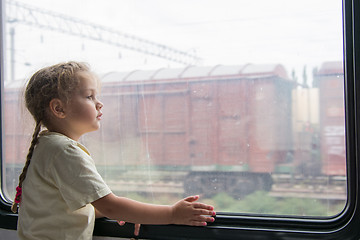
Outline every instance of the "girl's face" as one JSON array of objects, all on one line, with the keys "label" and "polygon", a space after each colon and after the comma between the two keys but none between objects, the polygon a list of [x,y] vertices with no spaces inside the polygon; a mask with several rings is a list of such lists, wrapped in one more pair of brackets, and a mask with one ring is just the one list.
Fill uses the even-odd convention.
[{"label": "girl's face", "polygon": [[100,122],[102,114],[101,109],[103,105],[97,97],[99,86],[98,81],[95,76],[90,73],[84,72],[80,72],[78,76],[80,80],[78,89],[74,93],[71,99],[66,108],[67,110],[66,118],[68,123],[69,130],[71,133],[73,139],[80,138],[80,136],[88,132],[97,130],[100,126]]}]

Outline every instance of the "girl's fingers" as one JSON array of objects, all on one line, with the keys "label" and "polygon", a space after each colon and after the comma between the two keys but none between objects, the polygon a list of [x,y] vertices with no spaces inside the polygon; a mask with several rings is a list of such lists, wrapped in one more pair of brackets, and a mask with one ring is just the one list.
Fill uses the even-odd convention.
[{"label": "girl's fingers", "polygon": [[193,212],[197,215],[206,215],[215,216],[216,214],[216,212],[212,210],[198,209],[193,210],[196,212]]},{"label": "girl's fingers", "polygon": [[191,223],[188,225],[195,226],[207,226],[207,222],[211,222],[210,223],[215,221],[215,219],[211,217],[208,217],[200,219],[195,219],[189,222]]},{"label": "girl's fingers", "polygon": [[184,200],[188,202],[193,202],[198,200],[199,198],[199,196],[197,195],[193,196],[190,196],[185,198]]},{"label": "girl's fingers", "polygon": [[195,226],[207,226],[207,223],[205,222],[193,221],[188,225]]},{"label": "girl's fingers", "polygon": [[137,236],[139,235],[140,228],[140,224],[135,224],[134,235]]},{"label": "girl's fingers", "polygon": [[211,216],[216,216],[216,214],[213,206],[201,203],[196,202],[199,198],[198,194],[194,196],[189,196],[182,200],[188,202],[190,206],[191,204],[192,210],[192,214],[193,214],[188,221],[188,225],[195,226],[206,226],[208,221],[209,222],[213,222],[216,220]]},{"label": "girl's fingers", "polygon": [[[139,234],[140,228],[140,224],[135,224],[134,233],[135,236],[138,236]],[[125,223],[125,221],[123,221],[117,220],[117,223],[121,226],[123,226]]]},{"label": "girl's fingers", "polygon": [[215,210],[214,212],[214,207],[212,207],[212,206],[200,203],[193,203],[193,205],[195,212],[196,215],[204,215],[215,216],[216,214]]},{"label": "girl's fingers", "polygon": [[197,216],[192,219],[192,221],[205,222],[213,222],[216,220],[212,217],[206,216],[199,215],[201,216]]},{"label": "girl's fingers", "polygon": [[215,208],[213,206],[201,203],[193,203],[194,208],[198,208],[212,210]]},{"label": "girl's fingers", "polygon": [[117,223],[121,226],[123,226],[125,223],[125,221],[122,221],[118,220]]},{"label": "girl's fingers", "polygon": [[190,219],[189,220],[188,225],[195,226],[206,226],[208,221],[210,223],[211,223],[215,221],[216,220],[212,217],[205,216],[201,215],[196,215],[194,216]]}]

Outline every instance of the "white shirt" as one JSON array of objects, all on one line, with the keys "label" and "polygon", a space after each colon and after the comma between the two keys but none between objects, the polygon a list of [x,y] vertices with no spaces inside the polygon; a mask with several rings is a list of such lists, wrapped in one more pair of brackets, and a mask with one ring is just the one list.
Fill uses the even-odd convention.
[{"label": "white shirt", "polygon": [[111,191],[97,171],[94,162],[86,148],[79,143],[61,134],[49,132],[45,132],[40,135],[38,144],[36,146],[28,169],[27,174],[22,186],[22,197],[19,209],[18,230],[19,238],[23,240],[39,240],[43,239],[66,240],[88,240],[92,239],[95,216],[95,212],[93,207],[90,203],[111,193]]}]

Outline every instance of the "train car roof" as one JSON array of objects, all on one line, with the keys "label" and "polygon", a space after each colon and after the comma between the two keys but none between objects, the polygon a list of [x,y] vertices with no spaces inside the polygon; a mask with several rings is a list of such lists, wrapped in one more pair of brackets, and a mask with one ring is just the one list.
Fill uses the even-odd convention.
[{"label": "train car roof", "polygon": [[[154,70],[137,70],[126,72],[111,72],[104,74],[100,74],[101,81],[105,83],[118,82],[123,82],[159,80],[187,79],[210,78],[217,78],[233,76],[234,77],[264,77],[277,76],[285,79],[289,79],[285,68],[280,64],[246,64],[242,65],[226,65],[204,66],[189,66],[182,68],[162,68]],[[5,87],[8,89],[14,89],[23,88],[25,85],[24,78],[19,80],[11,81],[5,81]]]},{"label": "train car roof", "polygon": [[137,70],[130,72],[111,72],[101,76],[102,82],[119,82],[146,81],[155,80],[188,79],[209,78],[234,76],[251,77],[256,77],[277,76],[285,79],[289,79],[286,70],[281,64],[246,64],[244,65],[226,65],[204,66],[188,66],[184,68],[163,68],[155,70]]},{"label": "train car roof", "polygon": [[342,74],[343,74],[343,63],[340,61],[331,61],[327,62],[324,62],[321,66],[319,70],[318,70],[316,74],[319,75],[330,75],[337,74],[335,75]]}]

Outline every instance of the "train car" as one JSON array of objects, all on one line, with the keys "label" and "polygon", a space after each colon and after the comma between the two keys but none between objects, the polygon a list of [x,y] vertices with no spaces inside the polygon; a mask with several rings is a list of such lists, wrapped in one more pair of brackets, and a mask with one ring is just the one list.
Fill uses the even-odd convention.
[{"label": "train car", "polygon": [[329,176],[346,176],[346,162],[345,139],[345,117],[344,105],[343,66],[341,62],[324,62],[315,75],[316,83],[319,89],[319,100],[320,110],[319,114],[320,118],[320,128],[321,158],[322,174]]},{"label": "train car", "polygon": [[[114,159],[106,161],[129,168],[133,165],[145,164],[150,158],[153,168],[172,171],[189,171],[184,185],[187,193],[199,193],[214,194],[220,189],[234,194],[260,190],[270,190],[272,181],[270,174],[281,168],[281,164],[286,162],[292,147],[291,122],[291,92],[295,85],[288,77],[284,68],[280,65],[248,65],[230,66],[199,67],[191,66],[180,69],[161,69],[153,71],[136,71],[128,73],[110,73],[102,76],[102,100],[105,105],[104,112],[105,116],[111,113],[112,117],[104,122],[101,134],[104,141],[117,141],[129,146],[126,141],[132,141],[133,146],[140,146],[143,152],[127,159]],[[214,186],[209,186],[204,182],[213,182]]]},{"label": "train car", "polygon": [[338,61],[322,63],[319,69],[315,69],[313,73],[313,85],[309,88],[308,86],[299,88],[293,90],[293,123],[294,150],[294,173],[303,175],[305,177],[326,177],[323,179],[330,179],[343,181],[346,174],[345,132],[345,126],[344,91],[343,85],[344,75],[342,63]]}]

